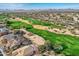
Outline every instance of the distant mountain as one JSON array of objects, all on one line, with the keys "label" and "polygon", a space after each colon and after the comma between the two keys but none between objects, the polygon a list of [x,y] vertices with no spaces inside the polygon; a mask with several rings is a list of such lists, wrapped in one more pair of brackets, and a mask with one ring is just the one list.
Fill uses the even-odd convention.
[{"label": "distant mountain", "polygon": [[33,9],[29,10],[19,9],[11,9],[13,10],[9,9],[0,9],[0,12],[38,12],[42,11],[47,12],[79,12],[79,9]]}]

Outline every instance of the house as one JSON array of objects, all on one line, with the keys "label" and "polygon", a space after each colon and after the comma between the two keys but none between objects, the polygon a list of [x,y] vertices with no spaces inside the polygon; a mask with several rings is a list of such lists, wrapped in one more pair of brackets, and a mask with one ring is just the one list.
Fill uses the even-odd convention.
[{"label": "house", "polygon": [[0,36],[5,35],[9,33],[9,30],[5,27],[1,28],[0,29]]},{"label": "house", "polygon": [[[3,46],[5,51],[3,52],[6,52],[7,55],[11,55],[11,54],[13,51],[25,46],[30,45],[32,44],[31,40],[28,39],[23,37],[24,36],[20,36],[10,33],[11,34],[4,35],[0,37],[0,45],[2,48]],[[8,52],[7,53],[7,51],[8,51]]]},{"label": "house", "polygon": [[32,44],[31,40],[28,39],[21,36],[16,35],[12,34],[7,34],[9,35],[5,35],[0,38],[0,45],[2,45],[3,47],[3,45],[7,48],[8,47],[13,49],[17,49],[15,48],[18,47],[28,45]]}]

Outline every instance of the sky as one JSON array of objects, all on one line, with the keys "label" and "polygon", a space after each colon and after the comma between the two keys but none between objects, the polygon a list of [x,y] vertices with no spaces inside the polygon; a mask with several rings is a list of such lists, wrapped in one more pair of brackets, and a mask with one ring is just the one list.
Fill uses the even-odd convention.
[{"label": "sky", "polygon": [[75,9],[79,9],[79,3],[0,3],[0,9],[70,9],[68,8]]}]

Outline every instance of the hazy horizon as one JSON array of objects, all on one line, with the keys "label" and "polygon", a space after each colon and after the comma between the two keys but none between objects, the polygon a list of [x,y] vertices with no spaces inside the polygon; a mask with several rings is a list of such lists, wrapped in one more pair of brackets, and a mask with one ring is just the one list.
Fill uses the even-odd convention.
[{"label": "hazy horizon", "polygon": [[79,9],[79,3],[0,3],[0,9],[27,9],[25,10],[30,9],[70,9],[68,8],[73,9]]}]

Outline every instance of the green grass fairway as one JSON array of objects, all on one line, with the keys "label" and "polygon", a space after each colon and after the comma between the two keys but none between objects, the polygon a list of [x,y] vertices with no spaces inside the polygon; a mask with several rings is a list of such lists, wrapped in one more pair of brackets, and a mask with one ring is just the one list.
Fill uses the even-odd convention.
[{"label": "green grass fairway", "polygon": [[62,51],[63,54],[68,55],[72,55],[76,56],[79,55],[79,37],[67,35],[62,34],[58,34],[50,32],[43,30],[35,29],[31,26],[33,25],[28,25],[21,22],[19,22],[15,21],[17,22],[12,22],[8,23],[8,26],[14,28],[15,29],[24,27],[22,28],[26,28],[26,30],[27,30],[38,35],[42,37],[46,40],[49,40],[53,43],[58,44],[60,44],[58,43],[63,44],[67,46],[67,48],[63,50],[65,51]]}]

